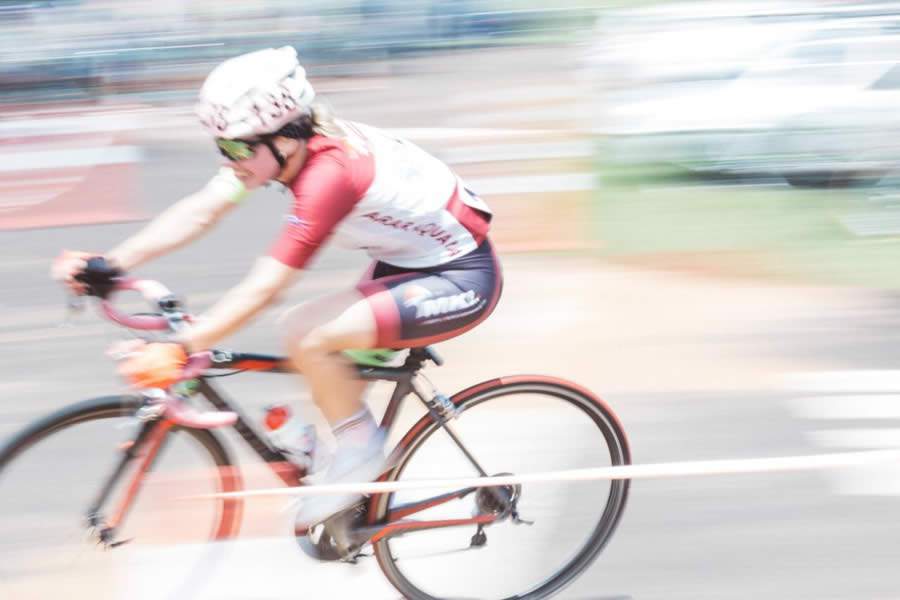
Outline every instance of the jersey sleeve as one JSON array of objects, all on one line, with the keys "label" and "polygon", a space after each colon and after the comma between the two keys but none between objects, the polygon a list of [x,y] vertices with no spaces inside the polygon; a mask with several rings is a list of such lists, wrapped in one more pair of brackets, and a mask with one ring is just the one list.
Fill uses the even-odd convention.
[{"label": "jersey sleeve", "polygon": [[295,197],[293,210],[271,250],[268,255],[288,266],[299,269],[303,267],[330,236],[339,222],[348,215],[361,197],[353,178],[348,162],[338,153],[327,152],[314,155],[303,169],[292,187]]}]

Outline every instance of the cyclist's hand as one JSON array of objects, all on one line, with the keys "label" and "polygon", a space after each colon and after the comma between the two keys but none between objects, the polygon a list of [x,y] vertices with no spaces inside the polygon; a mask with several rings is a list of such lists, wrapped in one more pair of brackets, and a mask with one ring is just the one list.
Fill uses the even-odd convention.
[{"label": "cyclist's hand", "polygon": [[188,360],[188,356],[183,346],[176,343],[147,343],[133,340],[115,347],[111,350],[120,355],[124,354],[125,358],[118,368],[119,373],[131,382],[133,386],[139,388],[167,388],[176,383],[181,379],[185,366]]},{"label": "cyclist's hand", "polygon": [[51,268],[51,277],[55,280],[61,283],[73,293],[77,295],[83,295],[87,293],[89,287],[84,283],[79,281],[74,277],[84,271],[87,266],[88,259],[96,255],[91,253],[75,251],[63,250],[59,256],[53,261]]},{"label": "cyclist's hand", "polygon": [[71,251],[65,251],[55,260],[51,271],[51,275],[66,286],[71,291],[77,295],[93,295],[104,299],[113,289],[117,279],[123,275],[123,271],[109,262],[105,257],[83,252]]}]

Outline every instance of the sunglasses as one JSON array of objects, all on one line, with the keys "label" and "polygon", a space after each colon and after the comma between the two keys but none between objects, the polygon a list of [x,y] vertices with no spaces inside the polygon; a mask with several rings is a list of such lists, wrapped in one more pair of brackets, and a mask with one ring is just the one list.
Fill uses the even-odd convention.
[{"label": "sunglasses", "polygon": [[256,147],[262,142],[249,142],[241,140],[237,140],[217,138],[216,143],[219,151],[223,156],[232,161],[241,161],[251,158],[255,155]]}]

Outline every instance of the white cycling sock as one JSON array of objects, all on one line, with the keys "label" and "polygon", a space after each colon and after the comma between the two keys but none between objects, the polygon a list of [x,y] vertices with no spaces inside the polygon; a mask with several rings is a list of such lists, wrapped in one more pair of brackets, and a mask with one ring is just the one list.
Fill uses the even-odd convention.
[{"label": "white cycling sock", "polygon": [[368,445],[377,430],[377,424],[368,408],[364,407],[361,411],[335,424],[332,429],[339,447],[344,446],[364,446]]}]

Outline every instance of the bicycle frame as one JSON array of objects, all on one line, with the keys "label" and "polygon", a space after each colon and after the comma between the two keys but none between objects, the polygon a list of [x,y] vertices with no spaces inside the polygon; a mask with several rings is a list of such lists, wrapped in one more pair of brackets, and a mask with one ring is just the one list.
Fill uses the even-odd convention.
[{"label": "bicycle frame", "polygon": [[[176,424],[158,415],[151,415],[134,441],[125,448],[121,460],[88,512],[88,523],[98,530],[100,541],[112,547],[124,542],[115,542],[115,533],[123,521],[168,433]],[[425,406],[432,419],[447,432],[481,476],[488,475],[447,423],[456,415],[451,401],[439,393],[429,398],[416,383],[417,373],[428,359],[439,365],[443,363],[432,348],[413,348],[402,367],[372,367],[357,365],[359,378],[369,381],[390,381],[396,383],[380,426],[389,431],[393,426],[403,400],[411,394],[417,396]],[[505,512],[481,514],[468,518],[425,521],[407,520],[409,516],[476,492],[476,488],[466,488],[393,508],[382,523],[372,523],[356,532],[365,541],[377,542],[381,539],[411,531],[467,525],[482,527],[505,517]],[[231,425],[238,434],[288,487],[304,485],[305,471],[293,463],[251,425],[252,421],[232,402],[215,389],[209,379],[216,376],[208,373],[198,378],[197,392],[219,411],[232,413],[237,416]],[[211,370],[244,371],[275,373],[294,373],[288,361],[282,357],[259,354],[218,351],[212,351]],[[110,521],[104,521],[100,511],[129,464],[136,459],[141,460]],[[484,488],[504,504],[509,501],[497,488]],[[393,464],[404,450],[401,442],[388,460]]]}]

